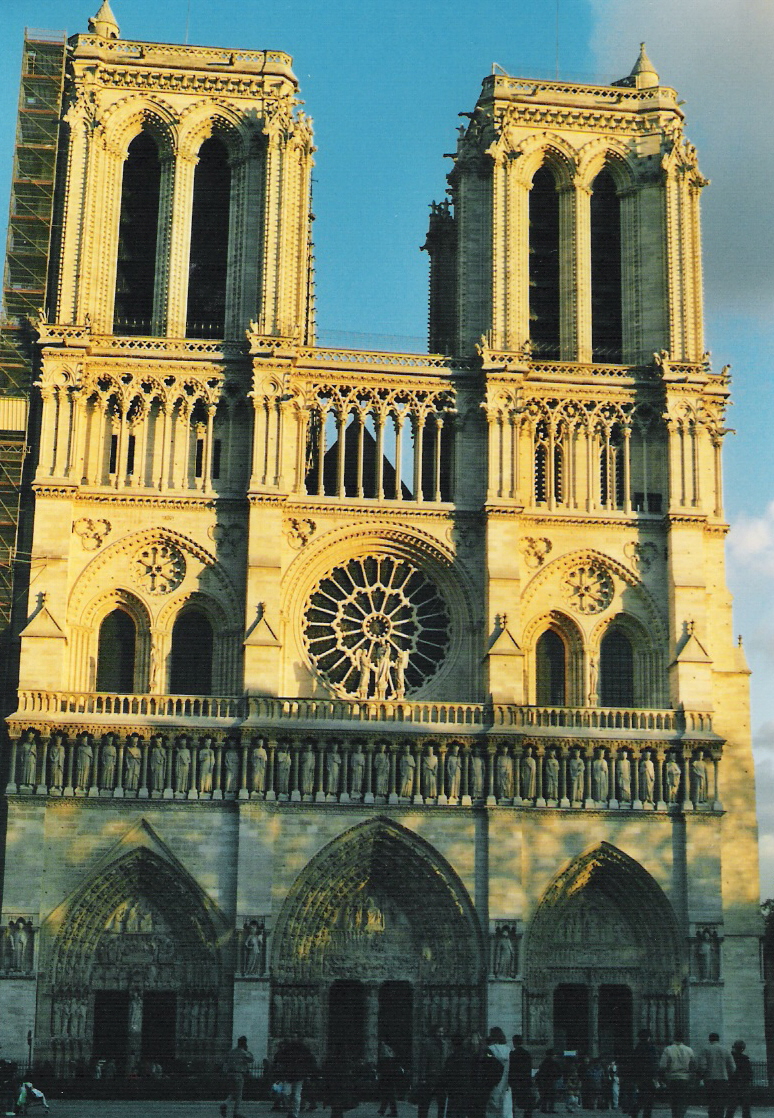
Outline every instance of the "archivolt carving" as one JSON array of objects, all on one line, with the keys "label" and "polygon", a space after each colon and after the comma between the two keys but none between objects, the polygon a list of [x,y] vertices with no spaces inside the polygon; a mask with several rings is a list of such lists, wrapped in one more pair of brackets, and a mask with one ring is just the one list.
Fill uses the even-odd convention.
[{"label": "archivolt carving", "polygon": [[593,189],[593,181],[604,167],[609,171],[619,192],[630,189],[634,186],[634,175],[627,146],[613,138],[602,136],[591,141],[582,148],[579,154],[578,180],[583,185]]},{"label": "archivolt carving", "polygon": [[102,114],[96,133],[106,148],[118,157],[125,158],[131,141],[143,130],[149,131],[157,141],[160,154],[171,153],[175,150],[175,132],[176,114],[173,108],[159,98],[143,97],[139,98],[135,95],[129,95],[106,109]]},{"label": "archivolt carving", "polygon": [[527,185],[531,184],[535,174],[543,165],[549,166],[554,172],[557,185],[560,189],[568,188],[572,183],[578,167],[578,152],[568,144],[564,138],[554,132],[541,132],[527,137],[517,145],[515,152],[523,158],[519,160],[518,172],[520,181]]}]

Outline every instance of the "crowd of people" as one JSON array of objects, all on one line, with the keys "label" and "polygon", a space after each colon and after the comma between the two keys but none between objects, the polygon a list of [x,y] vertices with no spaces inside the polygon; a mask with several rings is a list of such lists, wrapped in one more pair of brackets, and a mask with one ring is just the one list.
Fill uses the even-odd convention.
[{"label": "crowd of people", "polygon": [[[408,1090],[409,1100],[417,1106],[417,1118],[429,1118],[432,1105],[437,1108],[437,1118],[520,1118],[532,1118],[534,1111],[545,1114],[583,1110],[619,1110],[633,1118],[651,1118],[658,1089],[665,1089],[673,1118],[685,1118],[688,1102],[698,1084],[702,1084],[709,1118],[734,1118],[741,1107],[741,1118],[750,1118],[752,1067],[741,1039],[726,1050],[716,1033],[710,1034],[707,1046],[697,1054],[678,1036],[667,1046],[659,1050],[647,1028],[640,1031],[637,1044],[629,1054],[616,1058],[596,1058],[547,1050],[537,1065],[518,1034],[509,1045],[501,1028],[494,1027],[485,1038],[446,1037],[439,1028],[421,1045],[419,1075],[409,1091],[411,1077],[390,1045],[381,1041],[375,1079],[368,1088],[343,1043],[335,1046],[319,1069],[307,1045],[290,1041],[280,1047],[271,1070],[275,1109],[286,1111],[290,1118],[299,1118],[303,1108],[331,1107],[331,1118],[340,1118],[370,1095],[377,1094],[380,1118],[397,1118],[397,1102]],[[241,1118],[242,1088],[254,1060],[242,1036],[227,1059],[230,1093],[219,1109],[223,1118]]]}]

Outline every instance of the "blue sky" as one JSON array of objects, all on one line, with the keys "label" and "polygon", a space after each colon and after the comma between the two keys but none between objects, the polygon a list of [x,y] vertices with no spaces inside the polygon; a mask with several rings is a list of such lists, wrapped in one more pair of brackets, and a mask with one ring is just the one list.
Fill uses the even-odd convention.
[{"label": "blue sky", "polygon": [[[707,346],[716,368],[732,364],[734,401],[727,422],[737,433],[725,440],[726,515],[732,527],[729,543],[729,581],[735,597],[735,621],[752,667],[753,727],[758,770],[763,896],[774,896],[774,442],[774,382],[769,365],[774,348],[774,208],[769,200],[774,168],[770,113],[774,100],[774,6],[767,0],[557,0],[468,0],[462,5],[442,0],[210,0],[110,0],[124,38],[184,42],[200,44],[280,49],[292,54],[307,110],[314,119],[317,146],[314,195],[319,337],[322,343],[393,349],[424,349],[427,299],[427,257],[418,251],[425,238],[429,202],[442,198],[460,112],[473,108],[482,80],[496,63],[512,74],[543,77],[559,76],[573,80],[608,81],[629,73],[642,39],[662,79],[684,97],[688,136],[698,146],[702,170],[712,183],[702,196]],[[100,0],[4,0],[0,5],[0,211],[6,212],[23,27],[84,31]]]}]

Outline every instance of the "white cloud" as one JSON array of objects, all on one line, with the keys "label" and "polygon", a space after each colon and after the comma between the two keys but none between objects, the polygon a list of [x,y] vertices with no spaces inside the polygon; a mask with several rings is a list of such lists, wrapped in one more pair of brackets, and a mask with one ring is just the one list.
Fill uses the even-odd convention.
[{"label": "white cloud", "polygon": [[734,522],[728,537],[728,549],[729,561],[743,570],[774,579],[774,500],[766,508],[763,515],[758,517],[742,514]]}]

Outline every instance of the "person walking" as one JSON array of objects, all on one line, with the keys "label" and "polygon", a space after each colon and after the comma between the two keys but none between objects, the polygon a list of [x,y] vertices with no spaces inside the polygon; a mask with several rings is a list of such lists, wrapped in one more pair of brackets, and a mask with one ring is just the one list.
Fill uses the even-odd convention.
[{"label": "person walking", "polygon": [[512,1049],[509,1056],[509,1083],[512,1094],[514,1115],[517,1108],[524,1110],[524,1118],[531,1118],[533,1107],[532,1056],[524,1046],[522,1035],[517,1034],[512,1037]]},{"label": "person walking", "polygon": [[377,1068],[379,1099],[378,1115],[382,1116],[387,1115],[391,1118],[397,1118],[397,1102],[396,1097],[399,1074],[400,1070],[398,1061],[394,1051],[385,1040],[379,1043]]},{"label": "person walking", "polygon": [[639,1030],[638,1041],[631,1055],[630,1063],[631,1075],[634,1091],[629,1112],[632,1118],[637,1118],[641,1112],[642,1118],[651,1118],[659,1071],[659,1057],[658,1050],[652,1040],[652,1033],[648,1028]]},{"label": "person walking", "polygon": [[486,1108],[486,1118],[512,1118],[513,1112],[512,1094],[509,1084],[509,1062],[510,1054],[505,1035],[500,1027],[493,1027],[490,1031],[487,1041],[488,1050],[495,1058],[501,1066],[501,1076],[491,1089]]},{"label": "person walking", "polygon": [[693,1050],[685,1044],[681,1034],[676,1034],[672,1043],[664,1048],[659,1061],[659,1071],[663,1074],[667,1087],[670,1102],[672,1118],[685,1118],[688,1105],[689,1088],[691,1076],[696,1069],[696,1059]]},{"label": "person walking", "polygon": [[227,1056],[225,1063],[225,1070],[228,1078],[229,1094],[220,1106],[220,1115],[224,1118],[228,1115],[228,1108],[229,1102],[233,1104],[232,1118],[243,1118],[240,1112],[242,1102],[245,1078],[251,1070],[254,1060],[253,1054],[249,1050],[247,1044],[247,1037],[243,1035],[238,1038],[236,1045]]},{"label": "person walking", "polygon": [[752,1067],[751,1062],[745,1051],[746,1045],[743,1040],[736,1040],[732,1047],[732,1056],[735,1066],[729,1082],[728,1095],[725,1114],[725,1118],[735,1118],[737,1107],[741,1105],[741,1112],[742,1118],[750,1118],[750,1110],[752,1079]]},{"label": "person walking", "polygon": [[720,1036],[714,1032],[708,1036],[708,1045],[702,1053],[700,1064],[701,1073],[704,1083],[707,1099],[708,1118],[723,1118],[727,1101],[729,1081],[735,1070],[735,1064],[730,1052],[720,1044]]},{"label": "person walking", "polygon": [[563,1069],[556,1057],[553,1049],[548,1049],[544,1058],[538,1067],[535,1078],[540,1100],[540,1112],[545,1113],[555,1113],[556,1100],[558,1085],[563,1073]]}]

